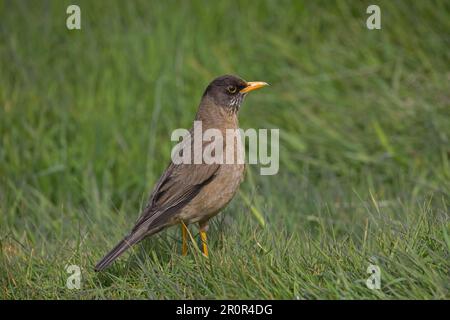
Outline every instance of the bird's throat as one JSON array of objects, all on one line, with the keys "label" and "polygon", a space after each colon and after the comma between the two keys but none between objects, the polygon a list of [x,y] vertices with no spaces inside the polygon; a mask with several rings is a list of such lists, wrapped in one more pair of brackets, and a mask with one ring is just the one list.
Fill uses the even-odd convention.
[{"label": "bird's throat", "polygon": [[235,129],[239,128],[238,117],[239,105],[234,109],[230,107],[226,106],[220,106],[216,104],[210,99],[203,99],[199,107],[196,117],[195,121],[201,121],[204,129],[212,128],[216,128],[221,130],[227,128],[231,129]]}]

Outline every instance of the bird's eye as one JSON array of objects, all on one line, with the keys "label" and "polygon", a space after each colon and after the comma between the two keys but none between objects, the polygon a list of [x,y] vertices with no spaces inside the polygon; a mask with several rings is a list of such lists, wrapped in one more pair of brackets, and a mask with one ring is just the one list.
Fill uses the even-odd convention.
[{"label": "bird's eye", "polygon": [[227,89],[228,92],[232,94],[236,93],[237,89],[236,86],[228,86]]}]

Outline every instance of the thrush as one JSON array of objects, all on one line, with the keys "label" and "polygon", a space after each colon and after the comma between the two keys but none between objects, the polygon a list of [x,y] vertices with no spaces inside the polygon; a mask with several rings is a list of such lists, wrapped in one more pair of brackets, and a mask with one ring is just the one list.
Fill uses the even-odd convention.
[{"label": "thrush", "polygon": [[[148,203],[129,234],[114,247],[95,267],[95,271],[102,271],[129,248],[143,239],[173,225],[180,224],[182,231],[182,254],[187,255],[187,225],[198,222],[203,254],[208,257],[207,236],[208,222],[211,218],[219,213],[233,198],[243,180],[245,165],[237,161],[238,157],[237,153],[242,147],[240,137],[231,142],[224,138],[223,149],[227,149],[227,143],[233,143],[234,161],[222,163],[201,161],[200,163],[183,163],[177,164],[172,160],[156,184],[149,198]],[[207,87],[201,99],[195,119],[201,122],[203,131],[210,129],[216,129],[225,137],[227,129],[235,130],[239,129],[238,120],[238,112],[245,96],[249,92],[268,85],[264,82],[247,82],[237,76],[229,75],[224,75],[213,80]],[[200,147],[205,148],[208,142],[195,143],[198,137],[192,137],[193,127],[190,131],[191,138],[190,142],[193,152]]]}]

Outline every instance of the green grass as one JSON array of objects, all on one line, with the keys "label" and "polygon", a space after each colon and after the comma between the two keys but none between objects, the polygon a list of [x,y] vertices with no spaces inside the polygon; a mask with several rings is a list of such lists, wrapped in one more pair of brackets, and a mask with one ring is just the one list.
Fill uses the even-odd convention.
[{"label": "green grass", "polygon": [[[377,1],[382,11],[382,30],[370,31],[365,27],[366,9],[372,1],[153,1],[76,1],[82,9],[82,31],[67,31],[65,8],[74,1],[0,1],[0,299],[174,298],[381,299],[448,299],[450,283],[450,139],[450,6],[448,1]],[[241,128],[280,128],[280,170],[277,176],[260,176],[257,165],[249,168],[240,195],[213,221],[209,234],[210,259],[203,258],[191,243],[188,257],[181,257],[179,229],[173,228],[138,245],[103,274],[93,273],[93,266],[131,227],[159,175],[169,162],[172,129],[190,126],[204,87],[217,75],[235,73],[248,80],[268,81],[272,87],[248,96],[240,113]],[[68,290],[65,285],[68,275],[64,268],[69,263],[82,267],[82,290]],[[381,267],[381,291],[366,288],[367,268],[371,262]],[[255,216],[255,212],[264,216],[264,228]],[[193,237],[198,229],[191,227]]]}]

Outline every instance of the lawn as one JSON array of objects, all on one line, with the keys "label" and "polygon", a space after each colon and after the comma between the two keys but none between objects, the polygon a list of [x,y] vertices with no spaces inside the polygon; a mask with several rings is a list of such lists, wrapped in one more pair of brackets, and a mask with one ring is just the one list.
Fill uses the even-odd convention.
[{"label": "lawn", "polygon": [[[173,299],[450,299],[450,1],[375,1],[381,8],[381,30],[366,29],[367,7],[372,1],[0,1],[0,299],[83,299],[102,298]],[[186,257],[181,256],[180,228],[172,228],[148,239],[127,252],[105,273],[94,273],[94,264],[130,230],[154,185],[170,159],[172,130],[191,126],[203,89],[216,76],[232,73],[249,80],[269,81],[271,86],[248,96],[240,112],[241,128],[278,128],[280,132],[280,170],[276,176],[260,176],[258,165],[249,165],[241,191],[227,208],[213,220],[209,233],[209,260],[201,256],[194,240]],[[66,29],[66,6],[76,2],[81,8],[81,30]],[[79,265],[82,277],[80,290],[67,288],[67,265]],[[366,284],[368,265],[377,265],[382,273],[380,290],[369,289]],[[190,226],[193,239],[197,239],[198,228]]]}]

